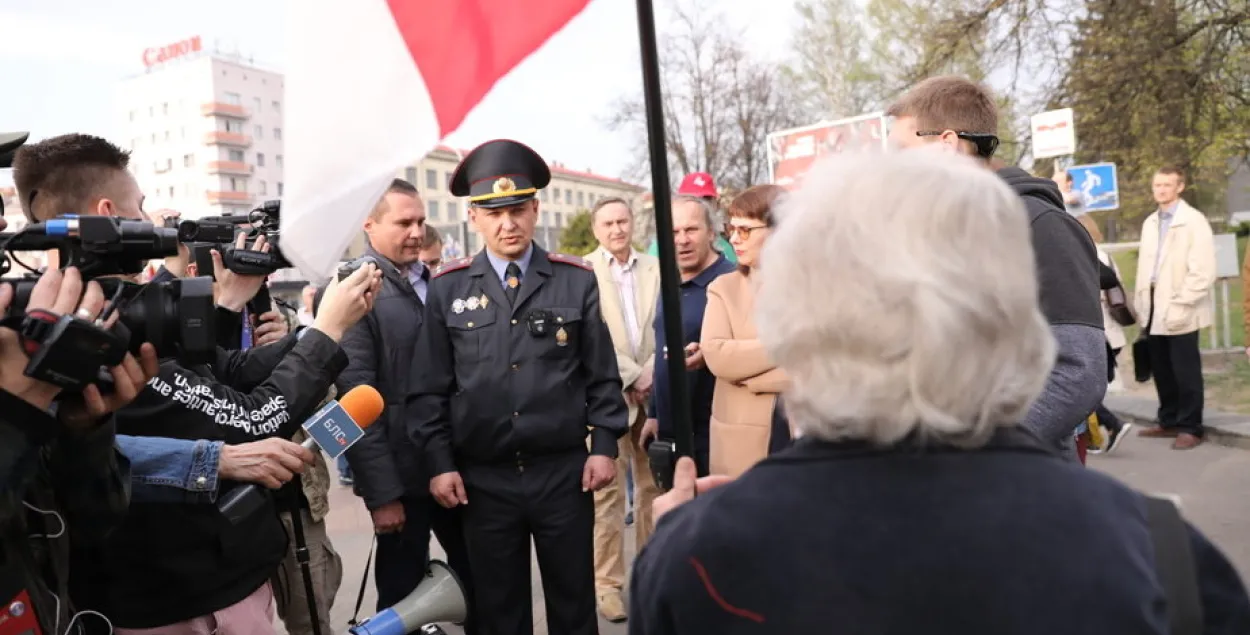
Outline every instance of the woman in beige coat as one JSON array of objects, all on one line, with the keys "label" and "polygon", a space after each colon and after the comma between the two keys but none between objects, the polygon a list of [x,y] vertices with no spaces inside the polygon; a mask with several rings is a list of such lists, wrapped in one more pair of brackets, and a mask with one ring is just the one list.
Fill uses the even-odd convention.
[{"label": "woman in beige coat", "polygon": [[716,378],[710,425],[710,472],[737,476],[772,452],[789,444],[790,430],[780,409],[779,396],[788,382],[784,373],[769,359],[757,337],[754,316],[754,292],[751,271],[759,266],[759,254],[774,225],[774,208],[784,189],[774,185],[761,185],[746,190],[731,202],[726,232],[738,258],[739,271],[721,276],[709,285],[700,346],[708,368]]}]

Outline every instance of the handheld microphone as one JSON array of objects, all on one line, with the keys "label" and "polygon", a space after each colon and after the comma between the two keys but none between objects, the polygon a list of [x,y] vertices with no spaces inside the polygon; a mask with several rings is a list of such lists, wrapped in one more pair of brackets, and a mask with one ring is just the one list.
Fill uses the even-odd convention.
[{"label": "handheld microphone", "polygon": [[[364,435],[364,430],[374,423],[383,411],[385,404],[379,392],[371,386],[361,385],[350,390],[340,399],[326,404],[301,426],[309,437],[300,445],[306,449],[313,450],[319,447],[334,461]],[[253,483],[232,490],[218,502],[218,509],[232,523],[236,524],[261,507],[265,501],[264,489]]]}]

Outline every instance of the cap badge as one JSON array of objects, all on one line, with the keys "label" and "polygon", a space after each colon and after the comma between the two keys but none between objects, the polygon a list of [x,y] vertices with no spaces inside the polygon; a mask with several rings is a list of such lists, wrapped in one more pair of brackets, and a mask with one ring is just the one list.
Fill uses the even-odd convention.
[{"label": "cap badge", "polygon": [[516,190],[516,185],[510,178],[502,177],[494,181],[492,189],[495,194],[502,194],[514,191]]}]

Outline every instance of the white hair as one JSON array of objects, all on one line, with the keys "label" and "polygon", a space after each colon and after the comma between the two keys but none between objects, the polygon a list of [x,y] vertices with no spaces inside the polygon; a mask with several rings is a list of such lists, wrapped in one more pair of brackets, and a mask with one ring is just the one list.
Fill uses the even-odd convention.
[{"label": "white hair", "polygon": [[706,199],[697,196],[680,194],[673,197],[670,209],[674,209],[682,204],[690,203],[694,203],[699,205],[703,213],[705,223],[708,229],[715,235],[716,229],[715,220],[718,212],[714,204]]},{"label": "white hair", "polygon": [[1055,359],[1055,344],[1040,310],[1033,252],[1026,213],[1018,196],[990,171],[968,159],[923,151],[865,155],[840,155],[817,165],[805,175],[803,187],[781,206],[778,226],[762,250],[756,313],[760,337],[772,358],[792,377],[792,387],[785,397],[787,411],[803,435],[824,439],[862,439],[887,446],[913,434],[965,446],[983,445],[996,426],[1017,424],[1041,390]]}]

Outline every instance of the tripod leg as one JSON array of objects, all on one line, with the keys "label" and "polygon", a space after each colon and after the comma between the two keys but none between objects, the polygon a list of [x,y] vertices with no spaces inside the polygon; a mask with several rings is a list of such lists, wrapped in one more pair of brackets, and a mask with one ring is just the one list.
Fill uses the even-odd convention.
[{"label": "tripod leg", "polygon": [[[310,564],[310,555],[303,530],[302,513],[297,499],[290,511],[295,544],[296,559],[300,567],[305,590],[313,635],[322,635],[315,595],[315,587],[313,582]],[[297,475],[292,482],[294,487],[297,492],[301,491],[302,485],[300,479]]]}]

